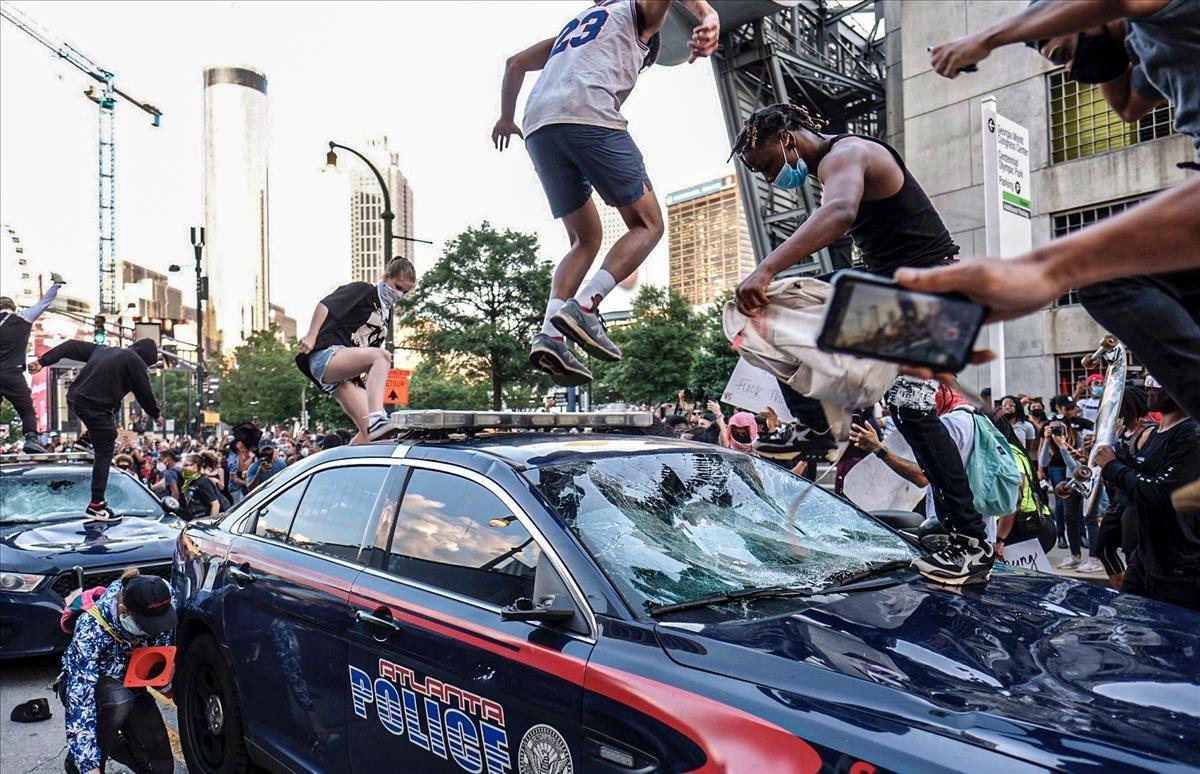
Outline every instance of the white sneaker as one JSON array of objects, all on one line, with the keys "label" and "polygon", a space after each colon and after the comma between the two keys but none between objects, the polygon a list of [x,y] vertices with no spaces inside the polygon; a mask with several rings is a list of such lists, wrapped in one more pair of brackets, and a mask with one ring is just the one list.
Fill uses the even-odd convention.
[{"label": "white sneaker", "polygon": [[1066,569],[1075,569],[1081,564],[1082,560],[1078,557],[1071,557],[1061,562],[1057,565],[1057,569],[1063,570]]},{"label": "white sneaker", "polygon": [[1082,562],[1076,569],[1078,572],[1085,573],[1096,572],[1102,570],[1103,568],[1102,564],[1095,559],[1090,558]]}]

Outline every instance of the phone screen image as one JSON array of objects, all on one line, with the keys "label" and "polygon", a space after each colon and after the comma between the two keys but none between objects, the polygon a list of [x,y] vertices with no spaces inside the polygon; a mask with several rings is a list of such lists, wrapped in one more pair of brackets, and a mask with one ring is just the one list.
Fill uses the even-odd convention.
[{"label": "phone screen image", "polygon": [[841,282],[837,294],[844,297],[839,304],[840,319],[828,321],[824,337],[833,348],[894,361],[954,369],[961,367],[970,355],[986,312],[984,308],[969,301],[909,291],[896,287],[858,281]]}]

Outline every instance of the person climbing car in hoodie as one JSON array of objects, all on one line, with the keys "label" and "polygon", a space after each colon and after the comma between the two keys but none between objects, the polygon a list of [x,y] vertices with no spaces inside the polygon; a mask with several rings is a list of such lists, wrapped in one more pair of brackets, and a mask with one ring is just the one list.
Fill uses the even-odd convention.
[{"label": "person climbing car in hoodie", "polygon": [[149,380],[148,369],[156,364],[159,358],[158,347],[152,339],[140,339],[125,349],[74,340],[67,341],[49,350],[29,364],[27,371],[35,373],[64,359],[78,361],[85,364],[67,391],[67,402],[90,432],[94,456],[91,485],[91,500],[85,511],[89,521],[112,522],[121,519],[106,505],[105,496],[117,435],[116,414],[126,394],[131,392],[146,415],[161,423],[161,414]]}]

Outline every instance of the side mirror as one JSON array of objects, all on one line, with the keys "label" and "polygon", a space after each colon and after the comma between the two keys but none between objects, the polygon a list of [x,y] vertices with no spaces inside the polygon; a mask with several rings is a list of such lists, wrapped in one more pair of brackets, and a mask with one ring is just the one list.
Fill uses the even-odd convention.
[{"label": "side mirror", "polygon": [[171,512],[178,512],[181,506],[178,500],[171,496],[168,495],[161,498],[161,503],[165,509]]},{"label": "side mirror", "polygon": [[575,616],[576,610],[569,596],[555,595],[548,595],[539,598],[536,604],[531,599],[524,597],[518,599],[512,604],[501,609],[501,620],[516,621],[566,622]]}]

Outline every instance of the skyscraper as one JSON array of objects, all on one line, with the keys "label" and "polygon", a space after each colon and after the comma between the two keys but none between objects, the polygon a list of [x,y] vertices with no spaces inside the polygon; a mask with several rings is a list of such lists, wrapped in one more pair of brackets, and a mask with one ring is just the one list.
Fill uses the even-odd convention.
[{"label": "skyscraper", "polygon": [[[370,170],[356,164],[351,179],[350,195],[351,281],[377,282],[384,269],[384,242],[383,223],[381,218],[383,203],[378,181]],[[388,186],[394,220],[393,233],[399,236],[413,237],[413,194],[406,178],[398,167],[399,154],[389,150],[387,136],[377,136],[368,139],[364,153],[380,170]],[[393,257],[403,257],[413,260],[413,242],[398,239],[393,241]]]},{"label": "skyscraper", "polygon": [[204,70],[205,132],[205,272],[209,280],[204,325],[221,353],[229,354],[253,332],[269,326],[268,141],[269,133],[267,91],[267,80],[263,72],[247,67],[213,67]]},{"label": "skyscraper", "polygon": [[680,293],[693,305],[709,304],[719,298],[725,291],[733,289],[756,266],[748,229],[744,218],[735,175],[728,175],[667,195],[667,211],[670,288]]}]

